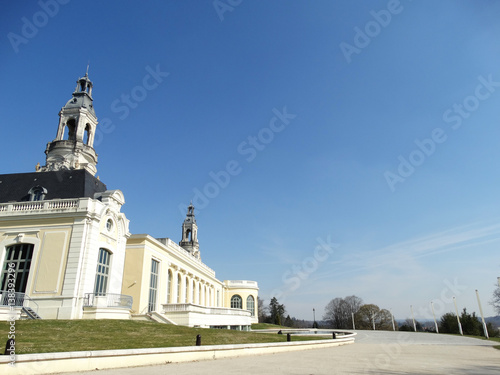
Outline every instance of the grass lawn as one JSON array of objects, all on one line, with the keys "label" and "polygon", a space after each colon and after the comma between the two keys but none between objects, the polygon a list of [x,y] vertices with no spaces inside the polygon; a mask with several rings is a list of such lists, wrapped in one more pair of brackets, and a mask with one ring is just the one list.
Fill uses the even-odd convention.
[{"label": "grass lawn", "polygon": [[[469,336],[469,335],[466,337],[471,337],[480,339],[484,340],[495,341],[500,343],[500,337],[491,337],[488,339],[487,339],[483,336]],[[492,346],[496,349],[500,350],[500,345],[495,345],[497,346]]]},{"label": "grass lawn", "polygon": [[[287,336],[282,335],[228,330],[193,328],[143,321],[119,320],[17,320],[15,326],[16,354],[57,352],[144,348],[194,346],[196,342],[196,335],[201,334],[201,345],[213,345],[276,342],[286,342]],[[8,336],[9,327],[8,322],[0,322],[0,344],[3,353]],[[319,339],[323,338],[311,336],[292,336],[292,341],[298,341]]]}]

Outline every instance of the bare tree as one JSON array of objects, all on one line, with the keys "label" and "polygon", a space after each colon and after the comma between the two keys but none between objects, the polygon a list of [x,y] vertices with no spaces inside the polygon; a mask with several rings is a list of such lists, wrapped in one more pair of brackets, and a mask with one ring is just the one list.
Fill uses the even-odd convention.
[{"label": "bare tree", "polygon": [[376,325],[376,329],[383,330],[391,330],[393,329],[392,322],[392,314],[386,309],[381,309],[377,317]]},{"label": "bare tree", "polygon": [[259,323],[261,323],[265,322],[265,321],[268,316],[268,307],[264,305],[264,300],[259,297],[257,297],[258,305],[258,319]]},{"label": "bare tree", "polygon": [[354,295],[343,298],[336,298],[330,301],[325,308],[323,319],[329,322],[330,326],[334,328],[342,328],[340,329],[352,328],[352,314],[357,312],[362,304],[362,299]]},{"label": "bare tree", "polygon": [[348,304],[350,311],[351,314],[356,314],[359,310],[362,305],[363,305],[363,301],[361,298],[354,295],[350,296],[348,296],[344,298],[345,302]]},{"label": "bare tree", "polygon": [[493,294],[493,298],[491,302],[490,302],[491,304],[494,308],[498,315],[500,315],[500,286],[499,286],[494,290]]}]

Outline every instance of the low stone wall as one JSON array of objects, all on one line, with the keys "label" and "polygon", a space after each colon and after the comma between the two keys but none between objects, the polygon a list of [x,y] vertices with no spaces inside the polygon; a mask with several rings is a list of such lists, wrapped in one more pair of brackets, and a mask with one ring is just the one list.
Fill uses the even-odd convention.
[{"label": "low stone wall", "polygon": [[354,335],[337,339],[271,343],[199,346],[166,348],[133,349],[119,350],[87,351],[16,355],[16,361],[14,366],[10,366],[10,358],[6,356],[0,356],[0,373],[6,375],[20,374],[27,375],[49,374],[54,373],[130,367],[205,360],[252,355],[269,354],[292,351],[315,349],[338,346],[354,343]]}]

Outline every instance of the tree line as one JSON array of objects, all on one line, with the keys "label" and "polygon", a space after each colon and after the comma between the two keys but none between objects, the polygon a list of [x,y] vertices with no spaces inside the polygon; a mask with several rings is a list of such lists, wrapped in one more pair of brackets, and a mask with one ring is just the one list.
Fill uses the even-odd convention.
[{"label": "tree line", "polygon": [[[386,330],[415,331],[413,330],[435,332],[435,324],[422,324],[416,320],[408,319],[400,325],[394,319],[391,312],[374,304],[364,304],[360,297],[353,295],[342,298],[334,298],[326,305],[320,326],[314,319],[312,328],[321,328],[372,330]],[[264,301],[258,297],[259,322],[298,328],[311,328],[310,321],[299,320],[287,314],[285,304],[280,304],[276,297],[273,297],[268,306],[264,306]],[[484,336],[483,324],[474,312],[470,313],[464,308],[460,316],[461,327],[464,335]],[[439,333],[459,334],[459,328],[456,314],[450,312],[443,315],[439,321],[438,326]],[[492,304],[500,315],[500,287],[497,287]],[[499,337],[499,331],[492,323],[488,321],[487,328],[489,337]]]}]

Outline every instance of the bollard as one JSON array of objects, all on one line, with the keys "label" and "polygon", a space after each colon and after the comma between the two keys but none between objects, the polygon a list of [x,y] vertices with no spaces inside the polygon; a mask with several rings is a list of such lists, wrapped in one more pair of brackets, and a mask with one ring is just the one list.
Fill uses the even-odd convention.
[{"label": "bollard", "polygon": [[332,332],[332,338],[335,339],[336,339],[336,335],[335,332]]},{"label": "bollard", "polygon": [[201,336],[199,333],[196,338],[196,346],[201,346]]},{"label": "bollard", "polygon": [[10,355],[12,350],[15,348],[15,340],[13,339],[8,339],[6,343],[6,345],[4,355]]},{"label": "bollard", "polygon": [[287,342],[290,342],[291,340],[291,334],[289,333],[287,333]]}]

